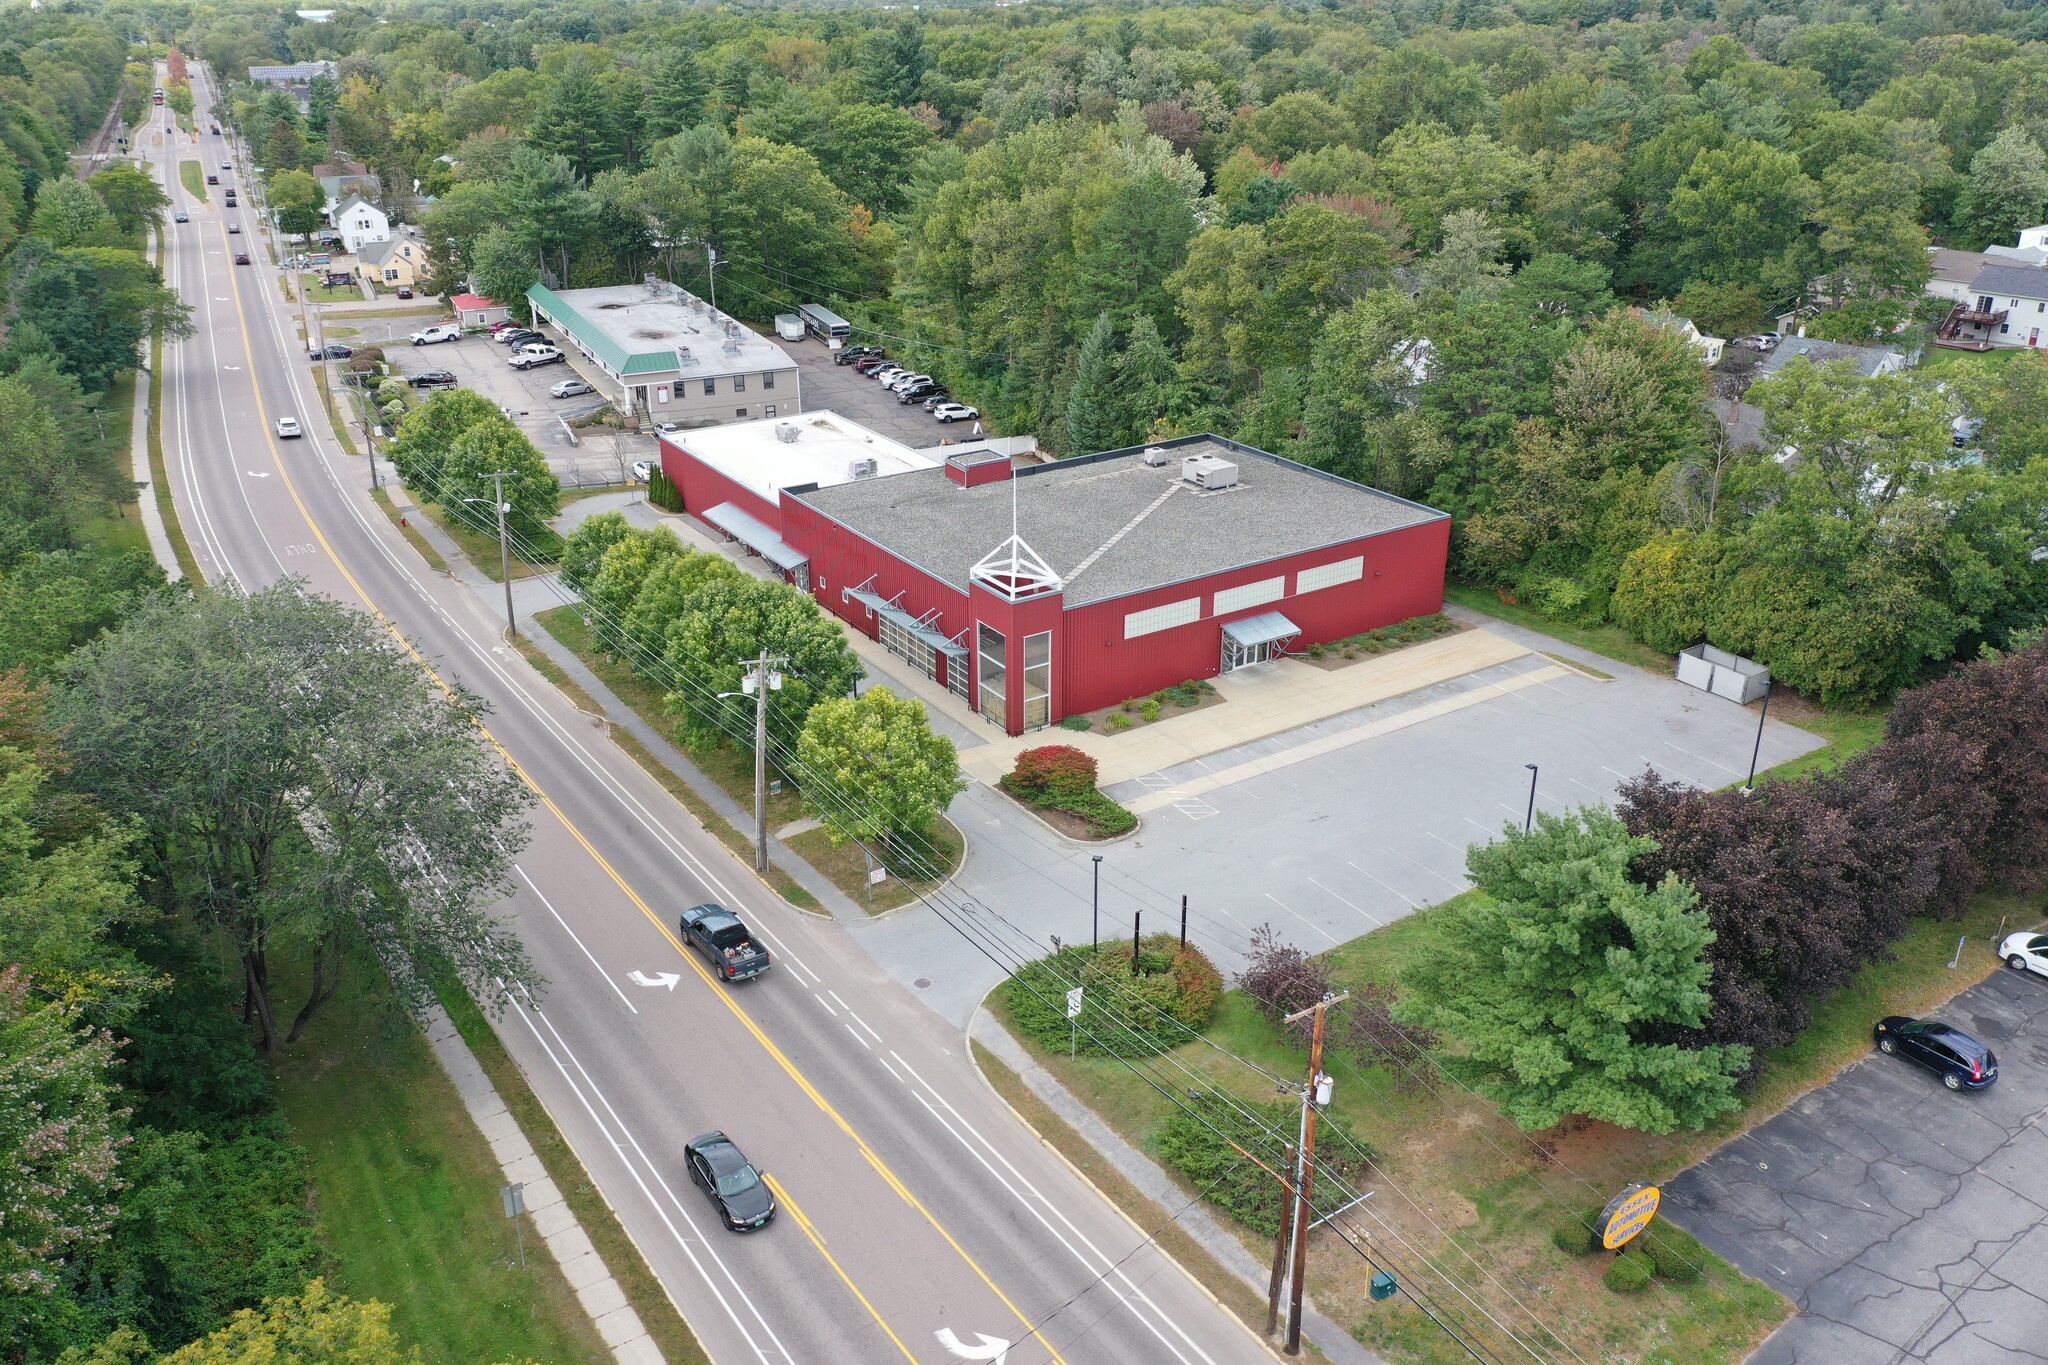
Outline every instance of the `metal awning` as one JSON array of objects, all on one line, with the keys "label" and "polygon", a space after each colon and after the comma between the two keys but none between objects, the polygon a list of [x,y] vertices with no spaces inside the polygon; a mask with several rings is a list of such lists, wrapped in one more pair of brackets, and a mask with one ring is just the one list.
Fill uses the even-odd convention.
[{"label": "metal awning", "polygon": [[[956,657],[964,657],[965,649],[956,644],[939,631],[905,612],[884,602],[876,607],[879,616],[935,650]],[[856,593],[855,597],[872,596]]]},{"label": "metal awning", "polygon": [[1300,628],[1280,612],[1267,612],[1228,623],[1222,627],[1223,634],[1241,647],[1249,648],[1290,639],[1300,634]]},{"label": "metal awning", "polygon": [[721,503],[702,513],[702,518],[720,529],[781,569],[790,570],[807,563],[807,556],[789,545],[764,523],[731,503]]},{"label": "metal awning", "polygon": [[872,611],[883,612],[892,610],[888,601],[878,594],[860,589],[848,589],[845,596]]}]

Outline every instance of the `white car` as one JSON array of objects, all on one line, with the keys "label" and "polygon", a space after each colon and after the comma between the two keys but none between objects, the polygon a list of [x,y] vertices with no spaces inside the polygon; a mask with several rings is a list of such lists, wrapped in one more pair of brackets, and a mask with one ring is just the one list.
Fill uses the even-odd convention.
[{"label": "white car", "polygon": [[558,382],[550,387],[549,392],[550,397],[558,399],[587,395],[596,392],[588,382],[580,378],[570,378]]},{"label": "white car", "polygon": [[409,339],[411,344],[415,346],[458,341],[462,335],[459,325],[451,323],[430,326],[412,334]]},{"label": "white car", "polygon": [[905,366],[893,362],[876,368],[869,376],[885,386],[897,376],[908,372]]},{"label": "white car", "polygon": [[673,435],[679,433],[682,429],[681,423],[673,421],[662,421],[655,423],[655,431],[664,435]]},{"label": "white car", "polygon": [[1999,955],[2011,970],[2018,972],[2033,972],[2048,976],[2048,935],[2023,931],[2008,935],[1999,948]]},{"label": "white car", "polygon": [[933,410],[933,414],[941,423],[951,423],[957,421],[978,419],[979,415],[978,409],[961,403],[951,402],[937,405]]},{"label": "white car", "polygon": [[242,230],[240,224],[232,222],[227,225],[227,232],[231,234],[240,234]]},{"label": "white car", "polygon": [[919,373],[906,373],[897,376],[888,382],[884,387],[893,392],[899,392],[923,383],[931,382],[931,376]]},{"label": "white car", "polygon": [[647,460],[641,460],[633,462],[632,469],[632,476],[634,481],[644,484],[649,482],[653,466],[652,462]]},{"label": "white car", "polygon": [[276,435],[280,439],[291,439],[301,437],[303,433],[300,424],[296,418],[290,417],[278,417],[275,422]]}]

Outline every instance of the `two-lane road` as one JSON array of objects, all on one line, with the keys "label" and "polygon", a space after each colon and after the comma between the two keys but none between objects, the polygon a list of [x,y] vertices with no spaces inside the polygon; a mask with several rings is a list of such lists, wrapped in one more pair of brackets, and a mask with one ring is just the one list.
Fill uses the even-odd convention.
[{"label": "two-lane road", "polygon": [[[834,925],[787,908],[503,644],[491,611],[462,585],[425,571],[366,496],[367,469],[338,448],[324,418],[294,303],[285,300],[259,215],[188,195],[177,162],[237,163],[221,180],[243,185],[245,162],[223,137],[183,135],[161,110],[137,142],[191,222],[167,228],[166,279],[194,309],[195,336],[166,348],[162,421],[173,494],[204,574],[257,586],[287,575],[386,618],[440,674],[490,702],[489,731],[540,795],[508,914],[551,986],[541,1009],[512,1009],[499,1028],[542,1099],[705,1345],[718,1362],[879,1362],[990,1358],[985,1339],[1011,1342],[1009,1364],[1261,1361],[1267,1349],[1021,1124],[975,1075],[960,1037],[884,976]],[[783,1204],[776,1224],[747,1237],[725,1233],[680,1163],[683,1141],[712,1127],[727,1130],[768,1174]],[[767,978],[736,990],[720,985],[675,938],[675,913],[704,899],[735,907],[773,946],[779,965]],[[209,121],[208,80],[195,72],[199,128]],[[278,441],[277,417],[299,418],[305,437]]]}]

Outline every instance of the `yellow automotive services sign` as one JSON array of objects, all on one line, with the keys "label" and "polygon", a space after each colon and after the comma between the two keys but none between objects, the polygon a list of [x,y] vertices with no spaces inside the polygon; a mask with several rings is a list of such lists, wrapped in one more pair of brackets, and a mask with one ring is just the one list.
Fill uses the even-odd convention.
[{"label": "yellow automotive services sign", "polygon": [[1609,1250],[1619,1249],[1643,1231],[1651,1222],[1661,1202],[1661,1190],[1656,1186],[1635,1184],[1627,1187],[1604,1207],[1600,1224],[1603,1247]]}]

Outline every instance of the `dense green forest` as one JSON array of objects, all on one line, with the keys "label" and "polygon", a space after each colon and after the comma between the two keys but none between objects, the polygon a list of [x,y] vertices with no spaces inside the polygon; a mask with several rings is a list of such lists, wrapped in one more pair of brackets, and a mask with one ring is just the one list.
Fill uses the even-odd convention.
[{"label": "dense green forest", "polygon": [[[340,10],[320,25],[226,7],[149,10],[160,36],[181,36],[231,78],[255,61],[334,59],[304,114],[286,94],[235,86],[236,114],[273,168],[353,157],[380,175],[388,202],[423,223],[445,288],[464,278],[515,300],[541,270],[570,287],[624,281],[653,269],[706,293],[706,247],[717,248],[720,303],[758,321],[801,300],[824,299],[1015,429],[1064,454],[1179,432],[1212,429],[1445,508],[1456,516],[1455,570],[1562,620],[1613,621],[1663,650],[1704,638],[1763,657],[1783,680],[1829,700],[1865,702],[2042,619],[2042,382],[2034,366],[1951,367],[1897,381],[1879,402],[1847,374],[1759,388],[1774,450],[1826,446],[1826,455],[1781,463],[1723,444],[1705,370],[1652,310],[1667,309],[1726,339],[1795,314],[1815,337],[1925,344],[1927,246],[2004,243],[2048,212],[2048,15],[2031,6],[1971,0],[1934,4],[1325,2],[1301,5],[853,7],[438,3]],[[1999,414],[1969,462],[1949,454],[1947,420],[1968,411]],[[1829,411],[1859,413],[1867,439],[1828,441]]]}]

